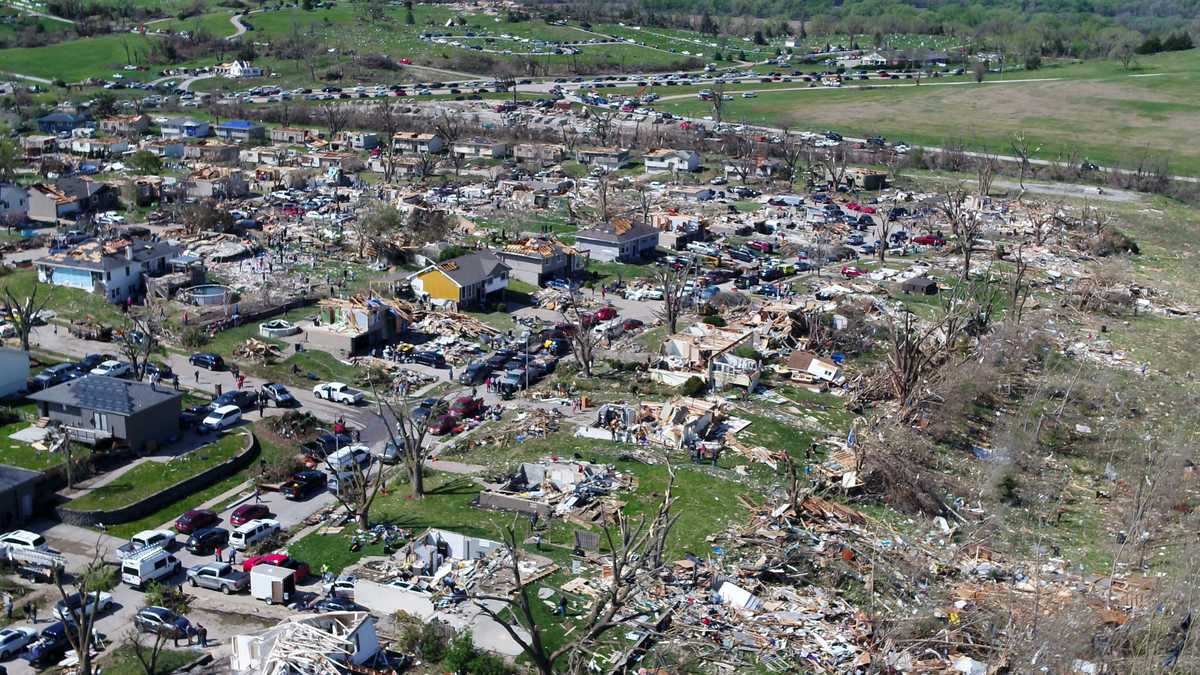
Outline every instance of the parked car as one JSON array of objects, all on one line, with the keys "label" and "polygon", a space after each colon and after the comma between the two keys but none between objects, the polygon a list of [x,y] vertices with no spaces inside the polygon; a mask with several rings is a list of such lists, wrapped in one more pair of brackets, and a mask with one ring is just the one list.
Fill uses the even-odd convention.
[{"label": "parked car", "polygon": [[414,363],[434,368],[443,369],[448,366],[443,355],[436,352],[422,351],[414,353],[412,359]]},{"label": "parked car", "polygon": [[913,243],[924,246],[933,246],[937,247],[944,246],[946,242],[945,239],[939,236],[926,234],[918,236],[912,239]]},{"label": "parked car", "polygon": [[75,364],[58,364],[47,367],[29,380],[28,387],[31,391],[38,391],[52,387],[68,380],[74,372],[78,372]]},{"label": "parked car", "polygon": [[264,518],[252,520],[235,528],[230,536],[230,546],[236,550],[243,551],[273,536],[281,531],[281,526],[277,520]]},{"label": "parked car", "polygon": [[164,607],[150,606],[139,610],[135,615],[133,623],[137,630],[144,633],[159,635],[169,639],[176,639],[186,637],[190,631],[190,623],[187,619]]},{"label": "parked car", "polygon": [[257,519],[263,519],[270,515],[270,509],[264,504],[247,503],[240,506],[232,512],[229,521],[232,526],[240,526]]},{"label": "parked car", "polygon": [[633,331],[641,328],[645,325],[643,321],[638,319],[631,318],[623,321],[622,328],[625,331]]},{"label": "parked car", "polygon": [[595,312],[594,316],[597,321],[608,321],[616,318],[618,313],[616,309],[612,307],[602,307]]},{"label": "parked car", "polygon": [[190,510],[181,515],[175,522],[174,526],[176,531],[182,534],[189,534],[198,530],[206,528],[216,524],[219,520],[217,513],[208,509],[201,509],[197,510]]},{"label": "parked car", "polygon": [[292,569],[294,573],[294,579],[298,584],[310,575],[310,568],[307,563],[296,560],[287,554],[277,553],[249,557],[243,562],[242,571],[248,573],[257,565],[266,564]]},{"label": "parked car", "polygon": [[317,602],[311,606],[312,610],[320,613],[329,612],[354,611],[361,611],[364,609],[352,600],[339,597],[327,597]]},{"label": "parked car", "polygon": [[446,414],[438,417],[430,423],[428,429],[429,433],[435,436],[453,433],[459,425],[461,421],[457,416]]},{"label": "parked car", "polygon": [[298,401],[287,389],[284,385],[276,383],[269,383],[262,384],[258,392],[259,397],[266,402],[271,404],[278,408],[288,408],[298,406]]},{"label": "parked car", "polygon": [[70,640],[67,634],[68,630],[76,630],[74,621],[58,621],[43,629],[35,642],[29,646],[26,657],[30,663],[39,669],[45,668],[56,663],[62,659],[66,651],[71,649]]},{"label": "parked car", "polygon": [[61,620],[76,620],[106,611],[112,606],[112,595],[106,592],[86,593],[86,601],[80,593],[76,592],[57,602],[54,609],[54,616]]},{"label": "parked car", "polygon": [[214,562],[195,566],[187,570],[187,580],[194,587],[203,587],[229,594],[245,590],[249,585],[249,575],[234,568],[231,564]]},{"label": "parked car", "polygon": [[300,500],[323,491],[326,486],[327,478],[325,473],[315,470],[307,470],[298,472],[292,476],[290,480],[284,483],[280,490],[281,494],[287,499]]},{"label": "parked car", "polygon": [[322,398],[332,402],[337,402],[349,405],[357,405],[365,400],[365,394],[344,384],[339,382],[331,382],[317,385],[312,389],[313,395],[317,398]]},{"label": "parked car", "polygon": [[47,541],[42,535],[26,530],[15,530],[0,536],[0,545],[9,548],[20,549],[30,551],[47,551],[49,548]]},{"label": "parked car", "polygon": [[864,271],[858,268],[849,266],[843,266],[841,269],[841,275],[846,278],[855,278],[863,275]]},{"label": "parked car", "polygon": [[185,545],[186,549],[190,552],[197,555],[207,555],[219,548],[223,548],[228,544],[229,533],[227,529],[216,527],[209,527],[197,530],[190,535]]},{"label": "parked car", "polygon": [[220,355],[213,353],[194,353],[189,358],[189,363],[194,366],[202,367],[211,370],[216,371],[223,370],[225,366],[223,359]]},{"label": "parked car", "polygon": [[241,409],[235,405],[225,405],[214,409],[201,421],[198,428],[204,432],[214,432],[229,428],[241,421]]},{"label": "parked car", "polygon": [[103,362],[89,372],[93,375],[121,378],[131,376],[132,372],[130,365],[116,360],[109,360]]},{"label": "parked car", "polygon": [[449,412],[452,415],[461,418],[477,418],[482,416],[485,409],[482,398],[467,396],[460,396],[454,400],[450,407]]},{"label": "parked car", "polygon": [[102,363],[114,358],[107,354],[92,353],[87,355],[74,364],[77,369],[82,372],[88,372]]},{"label": "parked car", "polygon": [[176,533],[170,530],[145,530],[137,533],[125,544],[118,547],[116,552],[119,559],[123,559],[147,547],[158,547],[169,550],[173,547],[176,541]]},{"label": "parked car", "polygon": [[214,410],[225,406],[235,406],[242,411],[249,411],[257,408],[258,396],[256,392],[247,390],[236,389],[223,393],[212,401],[212,406]]},{"label": "parked car", "polygon": [[353,444],[353,439],[348,434],[340,433],[326,432],[309,441],[302,444],[301,449],[305,455],[317,459],[323,459],[326,455]]},{"label": "parked car", "polygon": [[38,631],[32,627],[24,626],[11,626],[0,630],[0,660],[8,660],[23,651],[25,647],[37,639]]},{"label": "parked car", "polygon": [[182,429],[196,428],[212,411],[212,403],[190,407],[181,411],[180,416],[180,425]]}]

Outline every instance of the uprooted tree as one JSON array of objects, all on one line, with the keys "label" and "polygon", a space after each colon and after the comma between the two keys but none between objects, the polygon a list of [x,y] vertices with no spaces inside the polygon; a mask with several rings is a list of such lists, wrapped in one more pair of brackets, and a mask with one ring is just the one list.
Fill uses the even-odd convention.
[{"label": "uprooted tree", "polygon": [[[515,525],[505,528],[503,544],[508,556],[508,570],[513,576],[514,592],[511,596],[477,595],[472,598],[481,611],[497,622],[522,649],[540,675],[563,673],[578,675],[589,672],[589,663],[601,647],[617,641],[620,627],[626,627],[643,610],[636,603],[637,598],[655,584],[664,568],[668,538],[679,516],[672,513],[674,498],[672,492],[675,476],[673,468],[667,463],[669,478],[661,501],[650,520],[645,515],[629,516],[619,509],[603,526],[602,542],[608,547],[612,573],[606,587],[580,621],[571,639],[557,649],[548,648],[534,608],[540,602],[523,582],[520,567],[521,554],[520,537]],[[638,624],[644,629],[653,629],[645,624]]]}]

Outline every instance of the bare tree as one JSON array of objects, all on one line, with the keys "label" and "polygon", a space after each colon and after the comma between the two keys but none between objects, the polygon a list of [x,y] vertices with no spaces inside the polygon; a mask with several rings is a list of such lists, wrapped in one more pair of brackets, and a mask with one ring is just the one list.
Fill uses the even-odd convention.
[{"label": "bare tree", "polygon": [[608,109],[598,110],[592,109],[591,114],[592,123],[590,131],[595,144],[601,146],[606,146],[612,143],[618,128],[616,124],[618,111],[614,109]]},{"label": "bare tree", "polygon": [[609,219],[609,190],[610,188],[609,177],[607,173],[602,173],[598,178],[596,192],[599,206],[599,210],[597,214],[598,219],[602,222],[607,222]]},{"label": "bare tree", "polygon": [[1014,156],[1018,158],[1019,162],[1019,185],[1022,191],[1025,191],[1024,181],[1031,168],[1030,156],[1039,151],[1040,147],[1036,148],[1032,147],[1023,130],[1015,133],[1011,140],[1011,146]]},{"label": "bare tree", "polygon": [[966,282],[957,284],[954,291],[943,296],[938,313],[927,322],[921,322],[915,314],[906,310],[891,319],[885,368],[892,393],[906,411],[914,409],[923,399],[919,391],[924,386],[928,391],[930,381],[938,367],[955,346],[972,317],[979,309]]},{"label": "bare tree", "polygon": [[335,102],[326,102],[318,108],[320,116],[328,132],[330,142],[341,131],[346,128],[348,120],[348,107]]},{"label": "bare tree", "polygon": [[972,252],[982,230],[982,221],[977,210],[968,205],[969,195],[963,187],[959,185],[942,196],[939,207],[946,216],[956,241],[956,245],[962,257],[962,265],[959,278],[965,280],[969,277]]},{"label": "bare tree", "polygon": [[990,154],[984,154],[977,159],[976,166],[977,194],[979,198],[978,203],[981,208],[990,194],[991,189],[999,164],[996,157]]},{"label": "bare tree", "polygon": [[121,353],[130,365],[133,378],[139,381],[143,380],[150,356],[160,350],[161,322],[154,314],[152,309],[136,312],[132,309],[125,315],[125,324],[120,333],[118,343]]},{"label": "bare tree", "polygon": [[423,179],[434,174],[437,162],[436,158],[432,153],[426,152],[421,152],[416,157],[416,162],[415,169],[418,175]]},{"label": "bare tree", "polygon": [[126,643],[141,666],[145,675],[160,675],[158,665],[161,654],[169,638],[168,631],[158,631],[148,638],[145,633],[135,627],[128,632],[126,639]]},{"label": "bare tree", "polygon": [[74,593],[69,593],[61,571],[57,569],[53,572],[53,581],[64,603],[73,595],[78,595],[80,602],[70,611],[72,622],[67,624],[65,633],[69,643],[79,657],[75,672],[79,675],[93,675],[92,649],[95,633],[95,622],[100,612],[98,607],[100,594],[103,590],[104,582],[110,572],[101,552],[101,545],[99,538],[93,548],[91,559],[79,573],[73,576],[69,585],[74,588]]},{"label": "bare tree", "polygon": [[574,156],[576,148],[580,141],[580,134],[573,125],[566,125],[561,128],[560,132],[562,143],[566,149],[568,155]]},{"label": "bare tree", "polygon": [[364,530],[369,529],[370,523],[369,513],[374,501],[385,484],[387,475],[381,462],[369,461],[375,459],[369,454],[365,466],[353,457],[348,465],[335,465],[330,461],[331,452],[323,458],[326,469],[332,480],[336,482],[336,488],[330,490],[336,499],[355,520],[358,527]]},{"label": "bare tree", "polygon": [[[648,625],[636,620],[642,609],[634,605],[636,598],[654,584],[663,570],[668,538],[679,516],[672,514],[674,471],[668,462],[669,478],[663,498],[650,521],[644,514],[633,518],[618,510],[611,521],[604,524],[604,540],[609,548],[612,573],[607,585],[577,626],[575,634],[559,648],[552,650],[547,646],[534,609],[537,598],[532,596],[521,576],[519,538],[515,525],[506,528],[503,543],[509,559],[509,567],[514,579],[515,592],[510,596],[477,595],[473,599],[481,611],[497,622],[522,649],[541,675],[553,675],[558,672],[588,673],[587,664],[600,648],[610,643],[621,627],[637,625],[643,631]],[[565,669],[560,670],[556,664],[565,659]],[[493,607],[496,602],[505,606],[499,611]]]},{"label": "bare tree", "polygon": [[679,269],[668,266],[656,269],[651,278],[661,291],[663,296],[662,307],[656,314],[664,321],[671,335],[677,332],[679,319],[684,309],[687,298],[687,283],[691,275],[692,265],[688,264]]},{"label": "bare tree", "polygon": [[726,101],[726,83],[722,80],[714,84],[710,101],[713,113],[713,118],[717,125],[722,123],[723,112]]},{"label": "bare tree", "polygon": [[879,209],[879,214],[877,219],[878,227],[878,243],[876,254],[878,259],[881,264],[886,261],[886,255],[891,233],[894,227],[895,221],[895,211],[896,197],[894,196],[890,201],[882,203]]},{"label": "bare tree", "polygon": [[582,372],[585,377],[591,377],[595,349],[599,342],[599,337],[593,329],[593,321],[590,314],[583,311],[581,307],[577,289],[573,288],[563,302],[560,308],[560,315],[568,327],[567,332],[573,355]]},{"label": "bare tree", "polygon": [[[383,421],[389,437],[389,441],[403,459],[408,472],[412,498],[422,498],[425,493],[423,479],[424,468],[436,444],[426,442],[429,434],[429,423],[433,415],[417,418],[410,413],[410,401],[406,398],[402,398],[399,405],[394,405],[391,400],[376,391],[377,415]],[[431,409],[438,410],[444,403],[444,399],[439,399]]]},{"label": "bare tree", "polygon": [[384,178],[387,183],[394,178],[396,154],[393,138],[400,128],[399,118],[394,107],[386,101],[382,101],[375,106],[373,118],[374,126],[382,132],[383,146],[381,153],[384,165]]},{"label": "bare tree", "polygon": [[848,156],[842,144],[829,148],[818,156],[817,164],[823,171],[832,191],[836,192],[846,182]]},{"label": "bare tree", "polygon": [[6,310],[16,331],[22,350],[26,352],[30,352],[30,336],[36,320],[46,308],[51,299],[51,294],[43,290],[39,291],[43,286],[37,282],[33,283],[28,292],[15,291],[11,282],[4,287],[5,300],[7,305]]},{"label": "bare tree", "polygon": [[446,147],[451,149],[451,155],[453,156],[452,145],[461,137],[463,128],[463,122],[460,115],[443,108],[438,115],[434,118],[432,122],[435,132],[443,141]]},{"label": "bare tree", "polygon": [[812,145],[795,134],[785,131],[782,137],[782,141],[779,145],[780,158],[787,168],[789,181],[795,181],[803,168],[805,174],[811,170],[812,160]]}]

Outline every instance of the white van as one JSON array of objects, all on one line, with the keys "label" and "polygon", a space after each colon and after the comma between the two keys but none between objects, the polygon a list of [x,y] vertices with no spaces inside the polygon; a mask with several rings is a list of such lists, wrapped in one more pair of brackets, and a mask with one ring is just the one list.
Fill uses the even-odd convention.
[{"label": "white van", "polygon": [[357,444],[342,448],[326,457],[327,466],[322,468],[328,468],[334,473],[339,474],[352,471],[355,464],[365,469],[371,464],[372,458],[369,446]]},{"label": "white van", "polygon": [[16,530],[0,536],[0,546],[16,549],[47,551],[49,547],[47,542],[42,535],[32,532],[24,530]]},{"label": "white van", "polygon": [[232,405],[225,405],[217,408],[211,411],[200,424],[201,430],[215,431],[219,431],[230,427],[238,423],[241,419],[241,410],[238,406]]},{"label": "white van", "polygon": [[128,585],[136,589],[140,589],[150,582],[170,577],[178,572],[182,566],[179,560],[162,548],[152,547],[143,550],[123,560],[121,566],[121,580]]},{"label": "white van", "polygon": [[237,527],[229,536],[229,545],[236,550],[242,551],[280,531],[281,527],[278,521],[273,519],[255,519]]}]

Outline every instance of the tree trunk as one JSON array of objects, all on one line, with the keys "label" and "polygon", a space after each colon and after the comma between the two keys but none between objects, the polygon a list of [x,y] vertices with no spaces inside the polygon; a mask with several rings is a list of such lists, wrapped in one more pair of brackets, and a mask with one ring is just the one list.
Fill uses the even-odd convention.
[{"label": "tree trunk", "polygon": [[410,479],[412,494],[412,498],[423,498],[424,494],[423,475],[423,463],[417,462],[414,467],[410,470]]},{"label": "tree trunk", "polygon": [[369,512],[368,510],[364,510],[356,514],[357,525],[359,529],[365,531],[370,529]]}]

